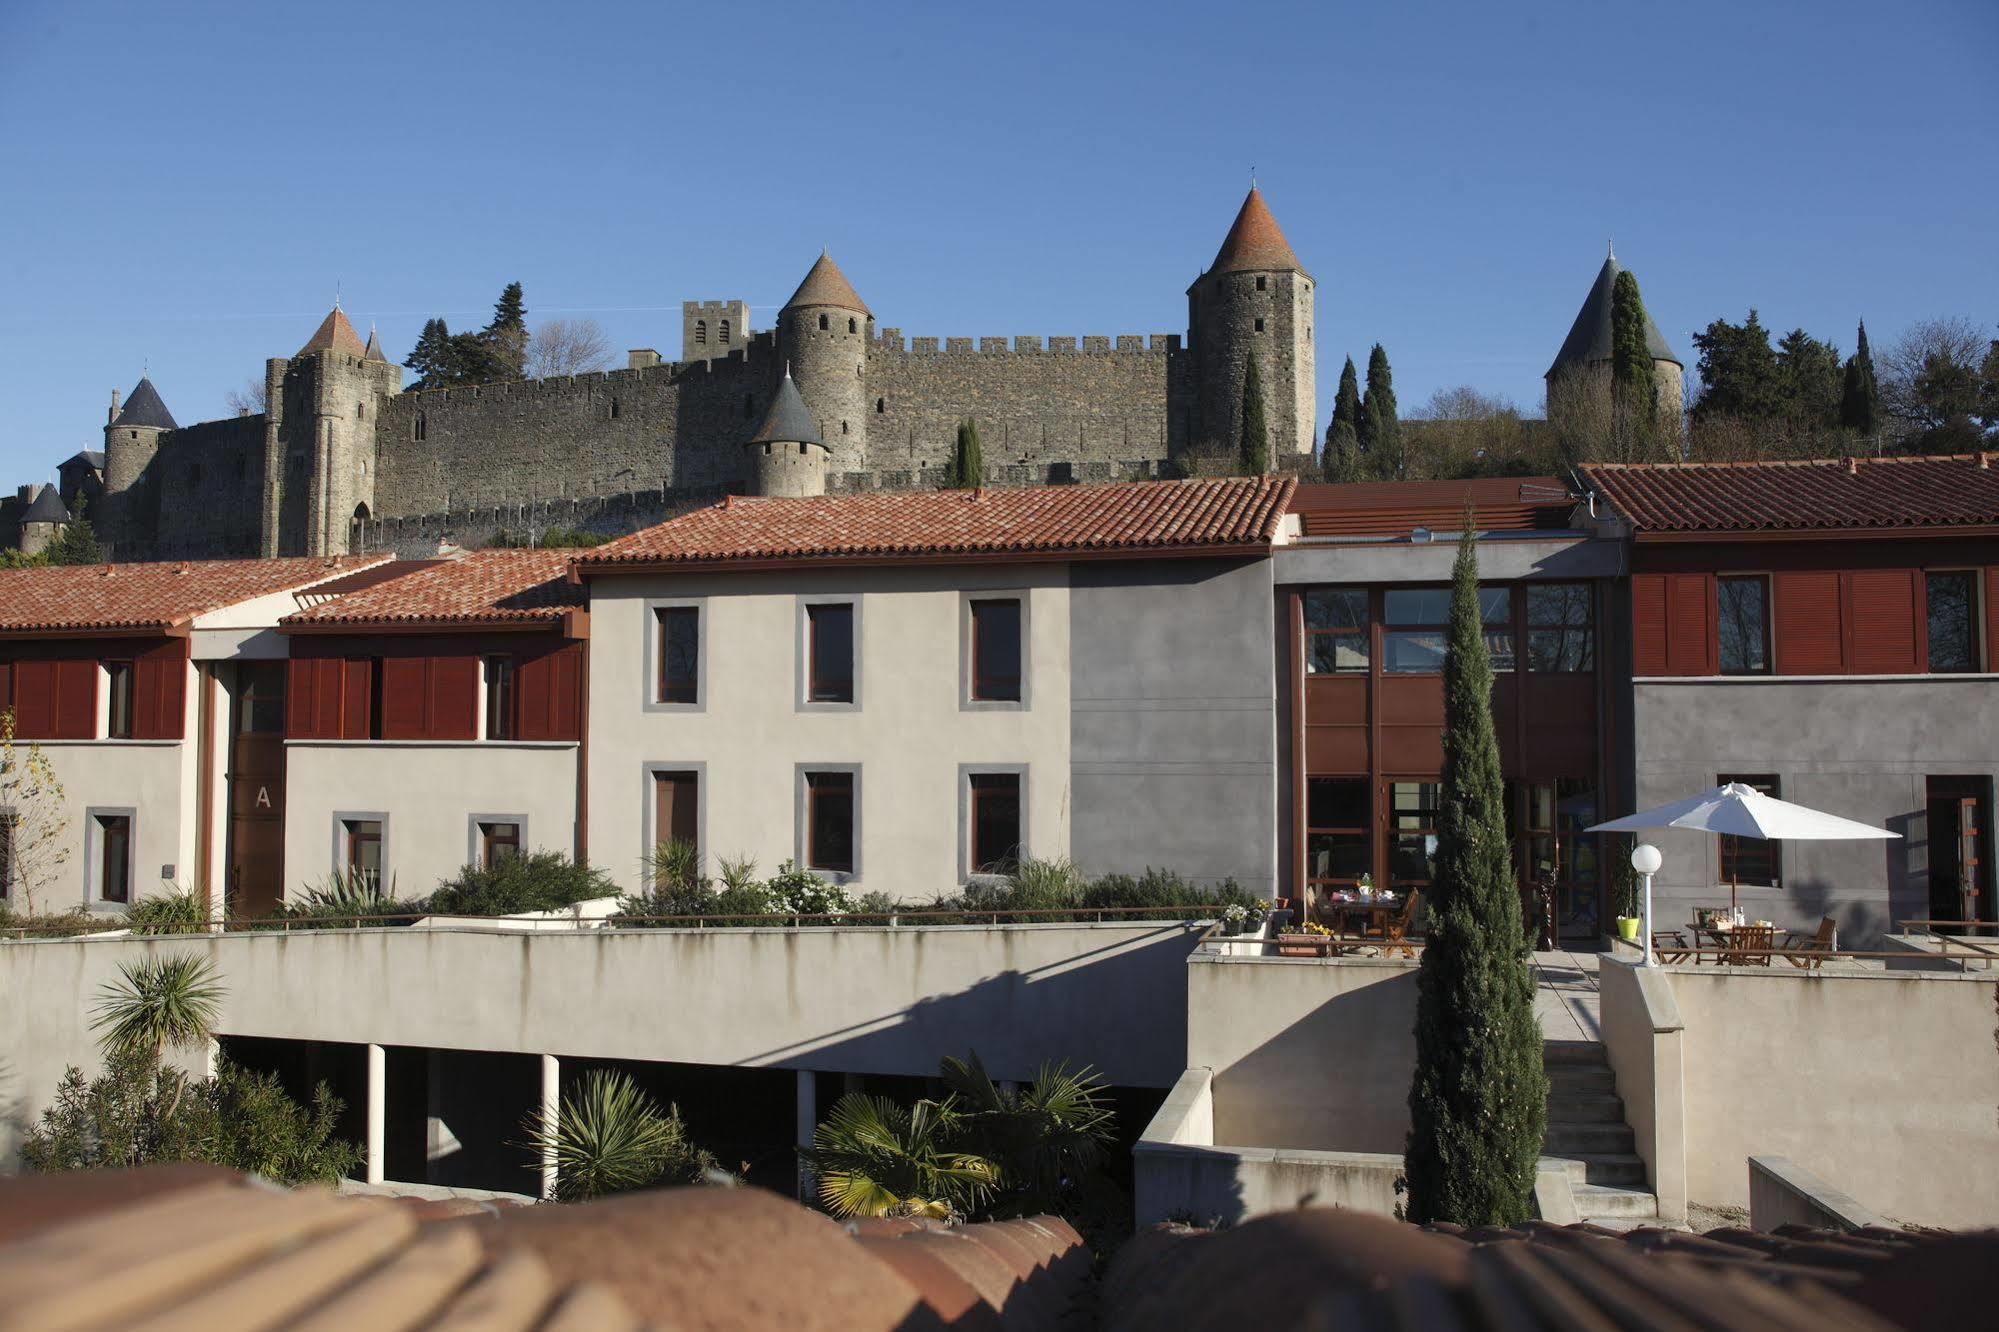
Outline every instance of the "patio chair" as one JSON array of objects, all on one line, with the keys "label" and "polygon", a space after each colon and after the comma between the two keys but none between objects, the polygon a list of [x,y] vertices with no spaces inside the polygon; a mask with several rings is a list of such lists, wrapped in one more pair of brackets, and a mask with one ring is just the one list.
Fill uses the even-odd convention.
[{"label": "patio chair", "polygon": [[1739,966],[1770,966],[1775,930],[1772,926],[1740,925],[1725,933],[1727,941],[1719,959],[1720,964]]},{"label": "patio chair", "polygon": [[1810,937],[1790,932],[1782,946],[1781,955],[1794,966],[1803,969],[1818,969],[1836,948],[1836,921],[1832,916],[1822,918],[1816,931]]},{"label": "patio chair", "polygon": [[1673,965],[1687,961],[1695,952],[1694,947],[1688,943],[1683,932],[1676,930],[1655,930],[1652,934],[1652,951],[1662,964]]},{"label": "patio chair", "polygon": [[1381,956],[1392,957],[1398,949],[1411,959],[1415,957],[1414,947],[1406,940],[1407,932],[1413,923],[1419,906],[1421,895],[1420,890],[1411,890],[1408,895],[1401,912],[1384,920]]}]

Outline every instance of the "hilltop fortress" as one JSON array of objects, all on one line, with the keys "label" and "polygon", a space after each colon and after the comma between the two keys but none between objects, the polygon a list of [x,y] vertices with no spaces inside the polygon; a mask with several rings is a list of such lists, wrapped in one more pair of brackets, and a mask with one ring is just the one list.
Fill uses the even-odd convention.
[{"label": "hilltop fortress", "polygon": [[[32,550],[85,498],[101,535],[118,559],[341,553],[375,548],[422,554],[446,538],[477,546],[502,529],[520,533],[567,526],[622,533],[729,492],[803,494],[936,486],[944,480],[961,420],[978,422],[988,480],[1000,485],[1043,484],[1166,476],[1187,454],[1231,446],[1238,433],[1247,365],[1257,359],[1275,455],[1311,457],[1315,441],[1315,281],[1299,262],[1260,193],[1252,187],[1212,262],[1187,289],[1188,333],[1080,337],[913,337],[883,326],[828,254],[818,257],[769,329],[753,330],[743,301],[684,302],[680,360],[634,349],[624,370],[411,392],[372,332],[365,344],[337,306],[294,355],[265,363],[266,412],[179,426],[149,379],[112,407],[101,452],[86,449],[60,464],[59,506],[32,485],[0,505],[0,536]],[[1577,336],[1597,303],[1608,329],[1607,285],[1604,302],[1587,302],[1568,343],[1589,352],[1597,339]]]}]

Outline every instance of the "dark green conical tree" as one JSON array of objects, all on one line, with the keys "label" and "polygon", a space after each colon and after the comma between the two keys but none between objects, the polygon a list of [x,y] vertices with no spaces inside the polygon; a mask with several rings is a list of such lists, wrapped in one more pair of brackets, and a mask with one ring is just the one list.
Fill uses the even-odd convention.
[{"label": "dark green conical tree", "polygon": [[1387,480],[1400,479],[1404,472],[1404,460],[1391,369],[1384,349],[1378,342],[1371,350],[1367,378],[1367,388],[1361,404],[1359,438],[1369,472],[1376,477]]},{"label": "dark green conical tree", "polygon": [[1359,430],[1361,403],[1356,371],[1352,358],[1347,356],[1340,377],[1321,461],[1324,480],[1331,482],[1348,482],[1360,479],[1361,452]]},{"label": "dark green conical tree", "polygon": [[1879,389],[1863,319],[1859,325],[1856,350],[1844,365],[1839,413],[1840,425],[1871,441],[1880,429]]},{"label": "dark green conical tree", "polygon": [[485,364],[479,368],[478,378],[485,380],[516,378],[523,374],[528,334],[525,322],[526,311],[522,284],[517,281],[507,284],[495,306],[494,318],[484,331],[481,340],[486,351]]},{"label": "dark green conical tree", "polygon": [[404,365],[416,375],[409,388],[415,390],[439,387],[458,382],[454,340],[443,318],[432,318],[427,320]]},{"label": "dark green conical tree", "polygon": [[982,484],[984,472],[981,446],[975,420],[967,418],[958,424],[952,461],[949,471],[948,486],[954,488],[973,488]]},{"label": "dark green conical tree", "polygon": [[1655,364],[1646,337],[1647,318],[1636,276],[1625,269],[1615,279],[1612,296],[1612,358],[1614,397],[1622,461],[1648,461],[1657,429],[1659,403]]},{"label": "dark green conical tree", "polygon": [[1254,355],[1249,360],[1243,382],[1243,398],[1238,453],[1240,470],[1246,475],[1262,475],[1270,469],[1270,445],[1264,397],[1259,366]]},{"label": "dark green conical tree", "polygon": [[1492,670],[1480,619],[1475,523],[1468,513],[1454,571],[1448,645],[1444,664],[1445,722],[1437,851],[1418,984],[1415,1073],[1408,1098],[1412,1124],[1404,1157],[1410,1221],[1511,1226],[1531,1216],[1533,1182],[1545,1132],[1547,1089],[1540,1031],[1505,818],[1505,794],[1491,710]]},{"label": "dark green conical tree", "polygon": [[88,505],[87,495],[79,491],[76,497],[76,507],[73,515],[46,547],[48,562],[54,565],[91,565],[103,563],[105,559],[104,551],[85,512]]}]

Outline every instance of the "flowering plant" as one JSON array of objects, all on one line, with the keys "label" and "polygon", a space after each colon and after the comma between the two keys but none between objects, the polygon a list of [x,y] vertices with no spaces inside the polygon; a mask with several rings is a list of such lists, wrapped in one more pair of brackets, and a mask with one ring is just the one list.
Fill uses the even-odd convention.
[{"label": "flowering plant", "polygon": [[1248,910],[1243,904],[1235,903],[1227,906],[1224,911],[1224,919],[1233,924],[1240,924],[1248,917]]}]

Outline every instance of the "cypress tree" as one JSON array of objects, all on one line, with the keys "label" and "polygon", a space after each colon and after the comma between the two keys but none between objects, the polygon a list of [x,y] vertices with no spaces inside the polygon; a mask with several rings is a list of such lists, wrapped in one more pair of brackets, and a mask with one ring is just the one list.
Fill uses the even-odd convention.
[{"label": "cypress tree", "polygon": [[973,488],[983,484],[983,467],[982,450],[975,420],[967,418],[958,424],[952,461],[947,482],[947,488]]},{"label": "cypress tree", "polygon": [[1623,269],[1615,280],[1612,296],[1612,351],[1614,396],[1626,460],[1642,460],[1650,455],[1658,418],[1658,393],[1655,367],[1646,336],[1647,318],[1635,274]]},{"label": "cypress tree", "polygon": [[1355,366],[1350,356],[1345,359],[1336,394],[1332,418],[1328,428],[1322,462],[1323,477],[1330,482],[1346,482],[1359,479],[1361,446],[1359,432],[1361,417],[1361,403]]},{"label": "cypress tree", "polygon": [[1504,787],[1491,711],[1492,669],[1482,632],[1474,519],[1468,511],[1454,571],[1445,675],[1444,765],[1427,939],[1419,967],[1416,1025],[1416,1069],[1409,1096],[1412,1124],[1404,1156],[1410,1221],[1511,1226],[1531,1216],[1533,1180],[1545,1133],[1547,1082],[1519,900],[1506,828]]},{"label": "cypress tree", "polygon": [[1879,390],[1863,320],[1859,324],[1856,351],[1844,365],[1839,415],[1840,425],[1870,440],[1878,433],[1880,422]]},{"label": "cypress tree", "polygon": [[1239,462],[1244,475],[1261,475],[1269,470],[1270,460],[1269,436],[1260,371],[1256,357],[1251,356],[1244,376],[1239,451]]},{"label": "cypress tree", "polygon": [[1370,472],[1381,479],[1398,479],[1403,475],[1404,462],[1392,375],[1384,348],[1378,343],[1371,349],[1365,394],[1361,406],[1359,436],[1362,451],[1366,454]]}]

